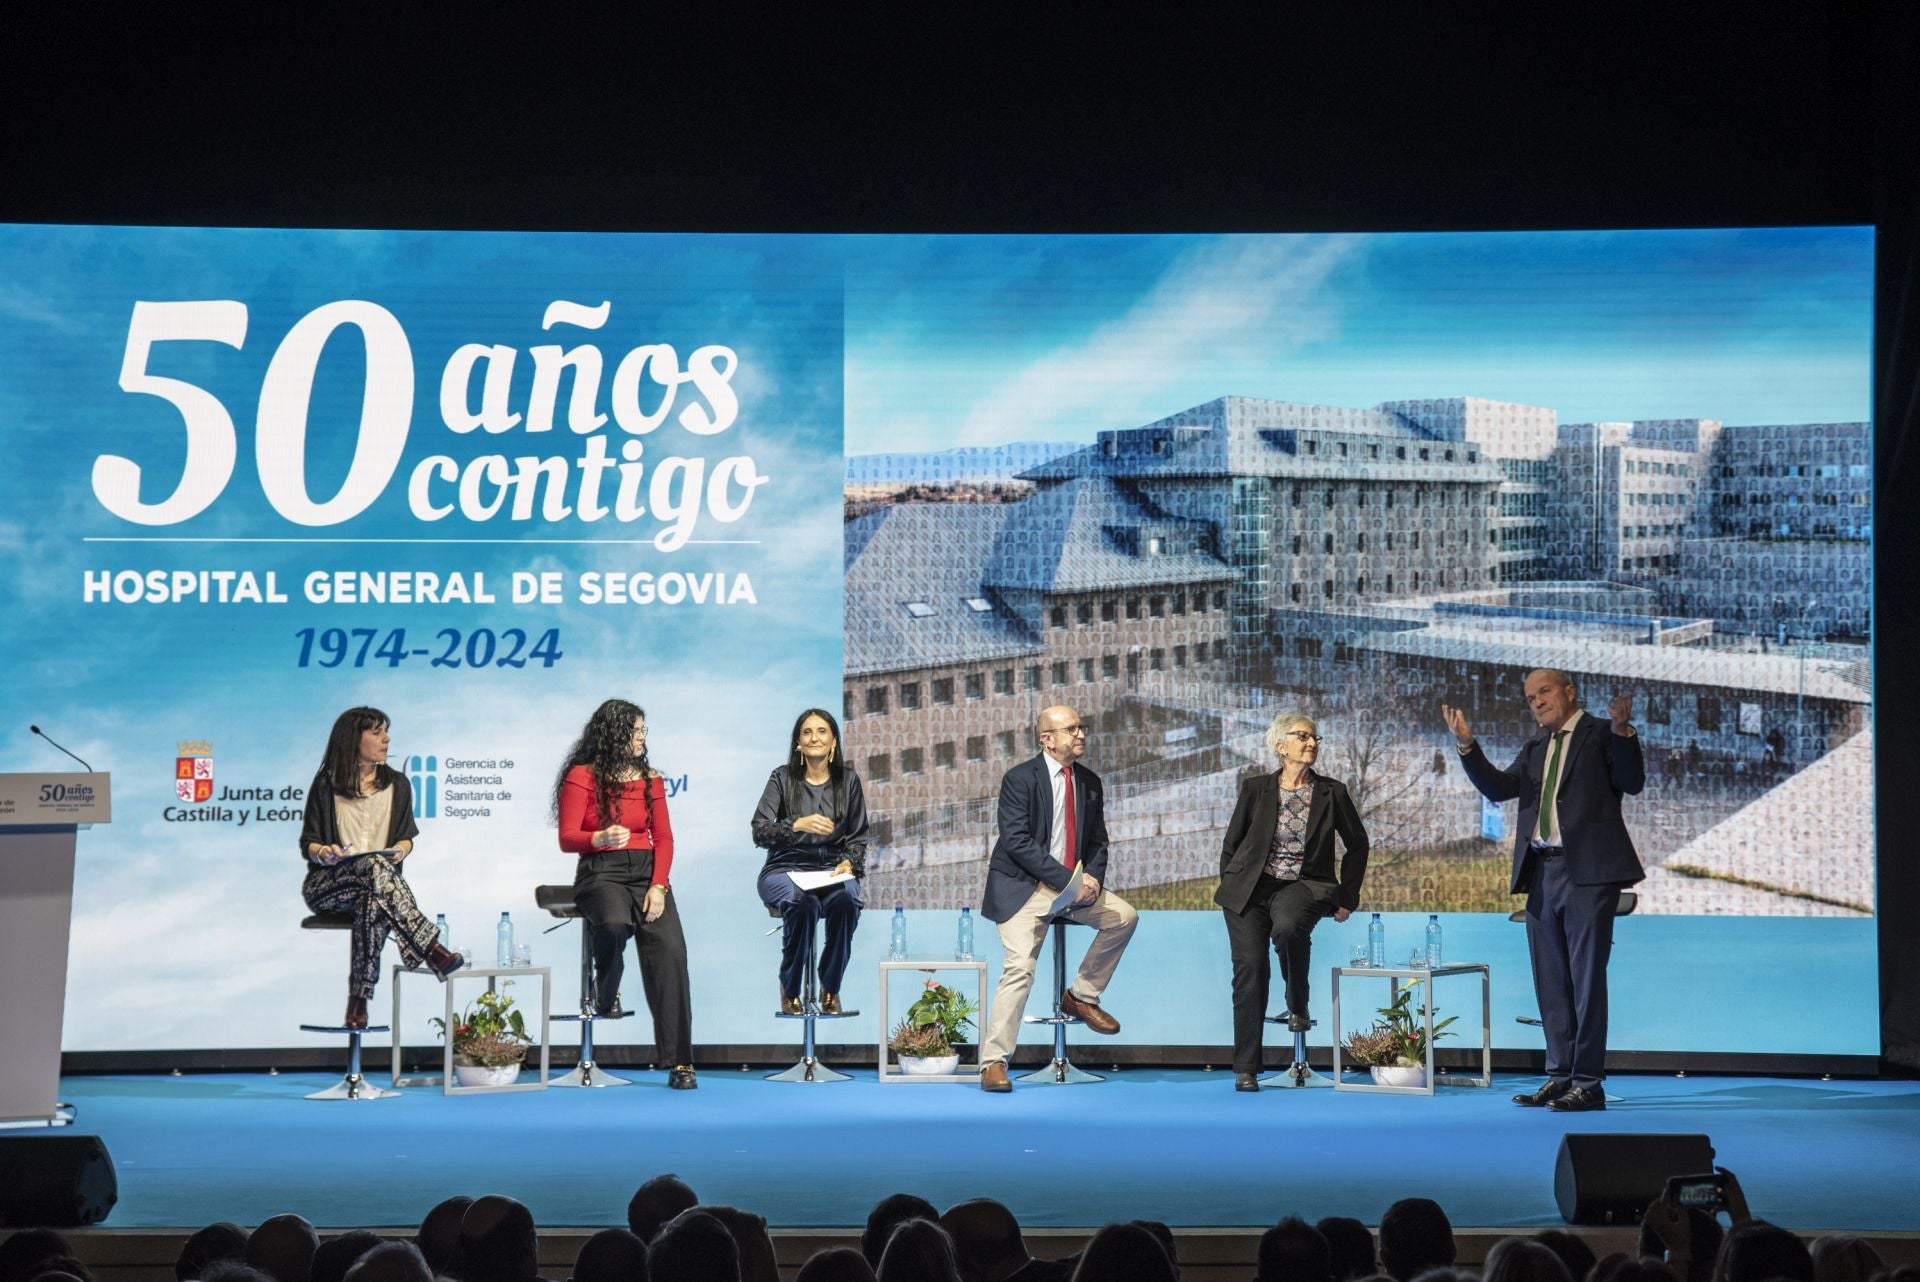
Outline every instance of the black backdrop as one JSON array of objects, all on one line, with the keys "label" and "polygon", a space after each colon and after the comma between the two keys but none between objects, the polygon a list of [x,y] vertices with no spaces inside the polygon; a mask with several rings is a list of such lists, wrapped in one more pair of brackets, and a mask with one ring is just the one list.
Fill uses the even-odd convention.
[{"label": "black backdrop", "polygon": [[[296,7],[62,7],[0,26],[0,220],[148,224],[696,230],[921,231],[1384,230],[1872,223],[1878,226],[1876,588],[1878,698],[1899,709],[1905,656],[1920,636],[1920,594],[1905,590],[1920,518],[1899,500],[1920,482],[1920,12],[1909,2],[1660,4],[1595,4],[1547,23],[1538,6],[1352,5],[1335,14],[1162,13],[1154,22],[1121,22],[1091,6],[1048,14],[950,6],[825,17],[801,7],[743,14],[528,6],[487,18],[479,7],[437,9],[447,20],[354,20]],[[1892,801],[1881,809],[1880,878],[1883,1054],[1892,1071],[1920,1069],[1920,879],[1907,820]],[[1910,795],[1920,739],[1885,733],[1877,741],[1881,796]]]}]

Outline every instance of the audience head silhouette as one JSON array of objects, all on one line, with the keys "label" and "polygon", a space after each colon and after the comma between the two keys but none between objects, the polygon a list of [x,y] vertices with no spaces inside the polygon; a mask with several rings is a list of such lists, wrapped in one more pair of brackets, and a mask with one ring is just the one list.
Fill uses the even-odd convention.
[{"label": "audience head silhouette", "polygon": [[437,1275],[457,1275],[461,1222],[474,1199],[463,1195],[445,1199],[430,1209],[422,1220],[414,1240],[429,1268]]},{"label": "audience head silhouette", "polygon": [[1028,1264],[1030,1259],[1018,1221],[1007,1207],[995,1200],[982,1198],[956,1204],[939,1217],[939,1224],[949,1233],[963,1276],[970,1282],[1003,1282]]},{"label": "audience head silhouette", "polygon": [[24,1282],[34,1274],[40,1272],[43,1262],[71,1254],[67,1239],[54,1230],[42,1228],[27,1228],[15,1232],[0,1243],[0,1282]]},{"label": "audience head silhouette", "polygon": [[1175,1267],[1157,1237],[1148,1229],[1132,1223],[1107,1224],[1096,1233],[1082,1252],[1072,1276],[1073,1282],[1175,1282]]},{"label": "audience head silhouette", "polygon": [[1378,1233],[1378,1252],[1380,1268],[1397,1282],[1409,1282],[1420,1273],[1433,1268],[1452,1268],[1456,1258],[1456,1248],[1449,1219],[1437,1203],[1425,1198],[1407,1198],[1395,1203],[1383,1214]]},{"label": "audience head silhouette", "polygon": [[1533,1239],[1511,1236],[1498,1241],[1489,1253],[1482,1269],[1482,1282],[1574,1282],[1565,1263],[1548,1245]]},{"label": "audience head silhouette", "polygon": [[410,1241],[387,1241],[369,1250],[356,1261],[346,1274],[346,1282],[433,1282],[433,1276],[419,1250]]},{"label": "audience head silhouette", "polygon": [[734,1237],[721,1220],[704,1208],[696,1207],[683,1212],[664,1225],[649,1245],[647,1258],[649,1282],[741,1282],[740,1252]]},{"label": "audience head silhouette", "polygon": [[1755,1219],[1737,1224],[1727,1231],[1714,1265],[1713,1282],[1770,1282],[1774,1279],[1783,1279],[1787,1282],[1814,1282],[1812,1255],[1799,1237],[1766,1221]]},{"label": "audience head silhouette", "polygon": [[796,1282],[876,1282],[874,1271],[862,1253],[854,1248],[841,1246],[823,1249],[814,1253],[800,1268],[796,1275]]},{"label": "audience head silhouette", "polygon": [[278,1282],[309,1282],[313,1257],[318,1245],[318,1236],[310,1222],[296,1214],[281,1214],[264,1221],[249,1237],[244,1257],[248,1264],[263,1271]]},{"label": "audience head silhouette", "polygon": [[868,1263],[877,1270],[883,1251],[897,1225],[910,1219],[939,1220],[939,1214],[932,1204],[917,1196],[905,1193],[895,1193],[879,1201],[869,1214],[861,1241],[861,1250]]},{"label": "audience head silhouette", "polygon": [[460,1234],[463,1282],[523,1282],[538,1275],[538,1247],[536,1227],[529,1209],[516,1200],[500,1195],[487,1195],[475,1200],[462,1215]]},{"label": "audience head silhouette", "polygon": [[246,1231],[232,1222],[215,1222],[192,1234],[183,1245],[174,1265],[176,1279],[180,1282],[201,1278],[206,1268],[214,1261],[224,1259],[240,1260],[244,1258],[248,1239]]},{"label": "audience head silhouette", "polygon": [[355,1230],[322,1242],[315,1252],[310,1272],[311,1282],[343,1282],[346,1274],[359,1257],[380,1244],[381,1240],[376,1234],[363,1230]]},{"label": "audience head silhouette", "polygon": [[1318,1230],[1297,1217],[1289,1216],[1263,1234],[1258,1248],[1256,1272],[1257,1282],[1332,1282],[1331,1255],[1327,1240]]},{"label": "audience head silhouette", "polygon": [[877,1282],[961,1282],[957,1259],[951,1238],[935,1219],[914,1217],[898,1223],[889,1237],[876,1270]]},{"label": "audience head silhouette", "polygon": [[581,1248],[573,1268],[572,1282],[648,1282],[647,1244],[628,1228],[607,1228],[592,1235]]},{"label": "audience head silhouette", "polygon": [[780,1282],[778,1266],[770,1236],[763,1217],[729,1205],[703,1205],[699,1208],[716,1217],[734,1238],[739,1253],[741,1282]]},{"label": "audience head silhouette", "polygon": [[678,1215],[698,1205],[699,1199],[691,1188],[674,1173],[665,1173],[648,1180],[637,1189],[627,1206],[628,1229],[645,1242],[650,1242],[664,1225]]},{"label": "audience head silhouette", "polygon": [[1327,1241],[1333,1282],[1345,1282],[1370,1276],[1376,1272],[1375,1244],[1372,1233],[1360,1220],[1349,1217],[1334,1216],[1321,1219],[1314,1226]]}]

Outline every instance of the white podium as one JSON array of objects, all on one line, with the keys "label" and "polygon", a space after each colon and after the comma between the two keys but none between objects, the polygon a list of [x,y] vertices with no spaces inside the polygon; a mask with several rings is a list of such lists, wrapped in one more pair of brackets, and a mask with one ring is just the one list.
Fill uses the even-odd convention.
[{"label": "white podium", "polygon": [[77,829],[110,820],[109,775],[96,773],[0,774],[0,1022],[0,1124],[56,1121]]}]

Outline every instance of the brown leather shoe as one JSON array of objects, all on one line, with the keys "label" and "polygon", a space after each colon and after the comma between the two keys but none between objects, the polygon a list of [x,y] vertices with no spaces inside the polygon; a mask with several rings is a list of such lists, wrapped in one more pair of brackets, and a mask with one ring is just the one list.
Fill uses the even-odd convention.
[{"label": "brown leather shoe", "polygon": [[350,994],[341,1026],[348,1028],[365,1028],[368,1024],[368,1004],[366,998]]},{"label": "brown leather shoe", "polygon": [[823,1015],[834,1016],[839,1016],[844,1013],[837,993],[823,993],[820,998],[820,1010]]},{"label": "brown leather shoe", "polygon": [[1060,999],[1060,1009],[1063,1014],[1079,1019],[1089,1031],[1103,1035],[1112,1035],[1119,1032],[1121,1026],[1118,1020],[1101,1008],[1097,1003],[1078,998],[1070,989],[1062,992]]},{"label": "brown leather shoe", "polygon": [[443,945],[435,944],[429,952],[426,959],[429,967],[442,981],[464,965],[464,957],[459,953],[450,951]]},{"label": "brown leather shoe", "polygon": [[780,1009],[782,1013],[796,1016],[804,1014],[804,1005],[801,997],[788,995],[782,992],[780,999]]},{"label": "brown leather shoe", "polygon": [[1009,1093],[1012,1089],[1005,1063],[1001,1061],[993,1061],[984,1066],[981,1075],[980,1084],[983,1091],[995,1093]]}]

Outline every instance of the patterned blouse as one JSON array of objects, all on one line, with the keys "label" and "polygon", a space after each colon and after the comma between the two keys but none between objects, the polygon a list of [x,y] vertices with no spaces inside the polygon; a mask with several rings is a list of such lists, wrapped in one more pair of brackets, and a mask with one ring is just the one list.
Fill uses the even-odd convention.
[{"label": "patterned blouse", "polygon": [[1276,826],[1265,868],[1267,874],[1279,880],[1298,880],[1301,875],[1304,852],[1304,840],[1310,813],[1314,774],[1309,768],[1297,789],[1278,788],[1279,800]]}]

